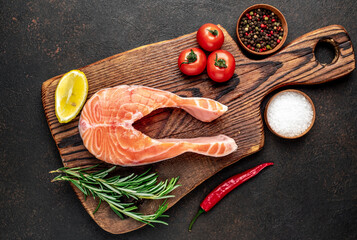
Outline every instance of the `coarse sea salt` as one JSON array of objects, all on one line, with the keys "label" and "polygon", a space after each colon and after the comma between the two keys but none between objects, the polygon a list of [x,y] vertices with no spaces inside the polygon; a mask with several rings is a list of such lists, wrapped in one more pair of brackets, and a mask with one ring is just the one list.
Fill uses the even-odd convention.
[{"label": "coarse sea salt", "polygon": [[273,98],[270,102],[267,109],[266,115],[269,126],[274,131],[279,135],[291,138],[296,137],[300,135],[308,129],[312,123],[314,115],[313,107],[307,98],[303,95],[297,92],[290,91],[286,91],[280,93]]}]

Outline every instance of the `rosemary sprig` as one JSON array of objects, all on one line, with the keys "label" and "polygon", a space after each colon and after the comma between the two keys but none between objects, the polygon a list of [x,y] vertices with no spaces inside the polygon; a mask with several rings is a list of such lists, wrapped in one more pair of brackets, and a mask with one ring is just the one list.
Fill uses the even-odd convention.
[{"label": "rosemary sprig", "polygon": [[108,174],[114,170],[117,166],[107,169],[105,169],[92,172],[98,165],[86,168],[70,168],[62,167],[49,173],[61,173],[51,181],[68,181],[72,183],[84,194],[85,198],[91,195],[95,198],[99,198],[98,205],[94,212],[95,213],[99,208],[102,202],[107,202],[111,209],[122,219],[126,216],[147,224],[153,226],[152,223],[168,224],[162,220],[158,220],[159,217],[169,217],[166,215],[162,215],[167,208],[166,200],[160,205],[155,213],[150,215],[145,215],[135,211],[139,208],[132,202],[122,202],[126,199],[133,199],[137,200],[146,199],[153,199],[153,200],[170,198],[175,196],[168,194],[181,185],[177,185],[178,178],[172,178],[169,182],[168,180],[157,182],[158,177],[156,173],[149,174],[149,170],[140,175],[131,174],[131,175],[125,177],[119,176],[107,177]]}]

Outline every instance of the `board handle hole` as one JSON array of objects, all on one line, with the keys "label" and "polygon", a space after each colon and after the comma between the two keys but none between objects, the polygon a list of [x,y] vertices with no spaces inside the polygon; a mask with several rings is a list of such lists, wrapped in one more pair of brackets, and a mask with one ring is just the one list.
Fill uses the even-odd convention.
[{"label": "board handle hole", "polygon": [[334,64],[337,60],[339,56],[339,48],[336,43],[332,38],[326,38],[319,40],[319,41],[316,45],[314,50],[314,54],[317,61],[323,66],[328,65]]}]

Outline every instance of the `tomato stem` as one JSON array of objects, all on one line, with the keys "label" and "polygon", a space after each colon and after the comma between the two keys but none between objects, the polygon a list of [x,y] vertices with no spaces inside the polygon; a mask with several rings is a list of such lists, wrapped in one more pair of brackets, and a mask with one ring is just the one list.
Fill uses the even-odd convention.
[{"label": "tomato stem", "polygon": [[191,48],[191,52],[187,55],[186,60],[187,58],[187,62],[183,62],[180,64],[180,68],[182,64],[187,64],[195,62],[197,59],[197,53],[196,55],[192,49]]},{"label": "tomato stem", "polygon": [[215,36],[219,35],[218,34],[218,31],[216,29],[214,30],[206,29]]},{"label": "tomato stem", "polygon": [[215,63],[214,65],[221,68],[227,68],[226,61],[223,59],[218,59],[218,56],[216,52],[216,56]]}]

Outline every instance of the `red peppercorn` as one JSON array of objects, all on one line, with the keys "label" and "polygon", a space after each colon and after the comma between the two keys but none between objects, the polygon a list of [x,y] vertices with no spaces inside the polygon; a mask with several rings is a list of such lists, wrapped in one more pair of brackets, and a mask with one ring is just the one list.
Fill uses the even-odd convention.
[{"label": "red peppercorn", "polygon": [[280,25],[277,30],[280,31],[281,29]]},{"label": "red peppercorn", "polygon": [[280,43],[282,41],[279,39],[278,38],[277,43]]},{"label": "red peppercorn", "polygon": [[253,52],[255,49],[253,46],[252,48]]},{"label": "red peppercorn", "polygon": [[258,15],[256,14],[258,13],[254,12],[254,16]]},{"label": "red peppercorn", "polygon": [[252,18],[253,17],[249,15],[248,18],[249,19],[251,20]]},{"label": "red peppercorn", "polygon": [[263,50],[264,49],[259,49],[259,52],[262,52]]},{"label": "red peppercorn", "polygon": [[265,16],[267,15],[263,15],[263,18],[267,17]]},{"label": "red peppercorn", "polygon": [[247,37],[249,35],[247,31],[245,34]]},{"label": "red peppercorn", "polygon": [[271,32],[269,33],[273,35],[275,33],[273,31],[269,31]]},{"label": "red peppercorn", "polygon": [[261,28],[265,28],[266,26],[263,24],[261,24]]},{"label": "red peppercorn", "polygon": [[251,16],[247,13],[246,16],[247,17]]},{"label": "red peppercorn", "polygon": [[275,22],[276,20],[274,18],[270,21]]},{"label": "red peppercorn", "polygon": [[261,30],[261,32],[264,32],[264,30]]}]

